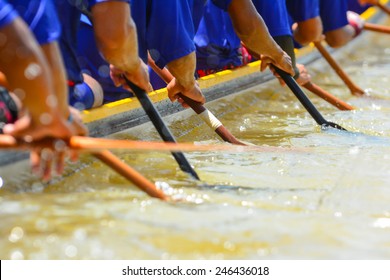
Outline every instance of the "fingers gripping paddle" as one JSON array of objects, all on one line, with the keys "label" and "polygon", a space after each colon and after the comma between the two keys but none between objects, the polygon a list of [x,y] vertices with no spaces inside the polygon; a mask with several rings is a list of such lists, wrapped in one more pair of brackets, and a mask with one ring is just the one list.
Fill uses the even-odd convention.
[{"label": "fingers gripping paddle", "polygon": [[308,98],[296,82],[292,76],[280,69],[274,66],[273,66],[275,70],[280,76],[305,108],[317,123],[323,127],[331,127],[342,130],[347,130],[335,123],[327,121],[316,108],[313,104]]},{"label": "fingers gripping paddle", "polygon": [[[146,92],[131,82],[124,76],[127,84],[132,90],[141,104],[143,108],[149,117],[162,139],[167,142],[176,142],[174,137],[162,119],[162,118],[147,95]],[[201,180],[197,174],[188,161],[182,152],[172,152],[173,157],[174,157],[182,171],[190,174],[194,179]]]},{"label": "fingers gripping paddle", "polygon": [[[222,138],[226,142],[231,143],[237,145],[242,145],[246,146],[247,144],[237,139],[210,111],[205,107],[201,104],[187,97],[181,93],[179,93],[179,97],[183,99],[185,103],[187,103],[202,120]],[[148,64],[159,77],[167,84],[174,78],[172,74],[166,69],[160,69],[149,55],[148,60]]]}]

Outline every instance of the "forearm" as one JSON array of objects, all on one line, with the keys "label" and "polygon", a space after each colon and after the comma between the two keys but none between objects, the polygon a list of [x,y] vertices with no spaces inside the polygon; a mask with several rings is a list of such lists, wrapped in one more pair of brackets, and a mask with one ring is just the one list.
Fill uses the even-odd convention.
[{"label": "forearm", "polygon": [[258,55],[265,55],[271,57],[276,57],[284,55],[281,49],[269,34],[268,29],[262,18],[258,13],[250,0],[233,0],[229,7],[228,11],[237,34],[247,47]]},{"label": "forearm", "polygon": [[176,79],[179,83],[182,86],[187,89],[191,89],[195,84],[195,79],[194,75],[196,66],[196,56],[194,51],[186,56],[182,57],[171,62],[167,64],[167,67],[170,72]]},{"label": "forearm", "polygon": [[59,112],[65,117],[63,118],[68,118],[70,114],[69,110],[68,97],[68,88],[67,84],[66,71],[63,62],[59,47],[57,42],[54,42],[41,46],[47,60],[49,64],[50,70],[52,74],[53,80],[54,91],[56,95],[57,99],[57,105]]},{"label": "forearm", "polygon": [[92,18],[97,44],[100,51],[108,62],[123,71],[132,72],[140,67],[140,61],[138,55],[138,45],[136,27],[134,22],[131,17],[130,6],[124,2],[111,1],[109,2],[104,2],[94,5],[92,9]]},{"label": "forearm", "polygon": [[41,50],[38,44],[26,25],[22,20],[17,19],[2,29],[1,33],[5,35],[8,39],[5,44],[1,47],[0,52],[5,55],[1,55],[1,60],[0,64],[1,70],[7,78],[10,88],[21,100],[28,110],[31,116],[34,121],[45,121],[43,113],[51,114],[51,118],[56,115],[55,107],[57,100],[53,91],[53,85],[50,72],[47,63]]},{"label": "forearm", "polygon": [[343,46],[353,39],[355,37],[356,33],[354,29],[351,25],[350,26],[349,24],[345,26],[336,30],[330,31],[325,33],[325,39],[326,41],[331,47],[336,48]]}]

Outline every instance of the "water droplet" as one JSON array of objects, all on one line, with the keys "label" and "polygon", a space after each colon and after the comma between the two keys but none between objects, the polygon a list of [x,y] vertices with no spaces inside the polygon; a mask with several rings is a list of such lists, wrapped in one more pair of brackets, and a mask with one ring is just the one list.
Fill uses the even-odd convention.
[{"label": "water droplet", "polygon": [[15,250],[11,252],[10,257],[11,260],[23,260],[24,258],[24,253],[23,255],[22,251],[19,250]]},{"label": "water droplet", "polygon": [[224,248],[230,251],[236,250],[235,249],[236,247],[234,243],[227,241],[225,242],[224,243]]},{"label": "water droplet", "polygon": [[65,150],[67,146],[65,142],[62,140],[56,140],[54,143],[54,149],[59,152],[63,151]]},{"label": "water droplet", "polygon": [[343,216],[344,215],[340,212],[336,212],[335,211],[334,216],[339,218]]},{"label": "water droplet", "polygon": [[8,239],[9,239],[10,242],[15,243],[24,237],[24,232],[22,228],[20,227],[14,227],[11,231],[11,232]]},{"label": "water droplet", "polygon": [[46,100],[46,104],[50,107],[55,108],[53,107],[57,107],[58,103],[58,101],[57,97],[53,94],[52,94],[48,96]]},{"label": "water droplet", "polygon": [[43,191],[44,189],[44,185],[40,182],[34,182],[32,185],[32,191],[35,193],[39,193]]},{"label": "water droplet", "polygon": [[100,76],[105,77],[109,77],[110,75],[110,69],[108,65],[103,65],[99,67],[98,70]]},{"label": "water droplet", "polygon": [[19,99],[23,100],[25,98],[26,94],[24,90],[19,88],[14,89],[13,91],[17,96]]},{"label": "water droplet", "polygon": [[74,234],[74,238],[80,241],[84,241],[87,237],[87,234],[85,230],[83,229],[78,229],[74,232],[73,236]]},{"label": "water droplet", "polygon": [[43,113],[41,114],[39,119],[42,124],[45,125],[49,125],[53,120],[51,115],[47,113]]},{"label": "water droplet", "polygon": [[390,228],[390,218],[379,218],[373,223],[373,227],[385,229],[383,228]]},{"label": "water droplet", "polygon": [[349,149],[349,154],[351,155],[355,155],[359,154],[360,150],[359,147],[356,146]]},{"label": "water droplet", "polygon": [[68,245],[67,247],[66,245],[65,251],[65,255],[70,258],[72,258],[76,256],[78,252],[77,246],[76,248],[74,245]]},{"label": "water droplet", "polygon": [[30,63],[26,69],[25,68],[24,75],[27,79],[32,80],[39,76],[40,75],[42,71],[40,66],[39,65],[35,63],[31,63],[31,65]]},{"label": "water droplet", "polygon": [[25,135],[23,138],[23,140],[28,143],[34,142],[33,141],[33,137],[30,135]]},{"label": "water droplet", "polygon": [[38,230],[43,232],[44,231],[48,229],[48,223],[46,219],[38,219],[35,223],[35,228]]}]

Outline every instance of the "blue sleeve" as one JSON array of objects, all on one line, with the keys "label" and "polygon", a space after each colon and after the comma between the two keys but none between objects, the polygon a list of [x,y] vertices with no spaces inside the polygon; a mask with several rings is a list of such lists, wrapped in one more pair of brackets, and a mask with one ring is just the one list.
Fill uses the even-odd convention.
[{"label": "blue sleeve", "polygon": [[130,0],[88,0],[88,2],[89,8],[90,8],[95,5],[99,3],[114,1],[121,2],[125,2],[129,3],[132,1]]},{"label": "blue sleeve", "polygon": [[195,35],[194,24],[192,20],[191,9],[187,3],[187,1],[177,0],[166,0],[164,1],[153,1],[149,10],[148,24],[145,35],[148,50],[158,66],[162,68],[167,64],[172,61],[187,55],[195,51],[195,46],[193,40]]},{"label": "blue sleeve", "polygon": [[61,32],[61,28],[54,5],[53,6],[52,0],[12,0],[12,4],[16,10],[27,24],[35,36],[39,44],[44,44],[49,43],[53,41],[58,40]]},{"label": "blue sleeve", "polygon": [[0,27],[6,26],[7,25],[13,21],[18,15],[16,11],[14,10],[12,6],[5,1],[4,0],[0,0]]},{"label": "blue sleeve", "polygon": [[318,16],[319,16],[319,0],[290,0],[286,1],[287,8],[289,13],[295,22],[299,22],[314,18]]},{"label": "blue sleeve", "polygon": [[210,0],[214,3],[213,4],[222,9],[225,11],[227,11],[230,4],[233,0]]},{"label": "blue sleeve", "polygon": [[324,32],[332,31],[343,27],[348,24],[347,15],[346,16],[347,8],[347,0],[320,0],[320,13],[321,19],[323,23]]}]

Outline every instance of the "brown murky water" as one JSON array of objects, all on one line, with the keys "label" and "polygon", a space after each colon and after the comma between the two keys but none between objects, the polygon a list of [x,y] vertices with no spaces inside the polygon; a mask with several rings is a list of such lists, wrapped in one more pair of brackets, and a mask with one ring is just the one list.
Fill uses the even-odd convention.
[{"label": "brown murky water", "polygon": [[[117,152],[119,156],[181,202],[166,203],[150,198],[100,163],[84,155],[80,164],[69,166],[65,176],[45,185],[34,179],[24,167],[14,167],[14,174],[3,168],[0,172],[1,183],[0,196],[0,259],[278,259],[367,259],[390,258],[390,55],[390,36],[368,36],[340,56],[340,62],[355,81],[369,92],[369,98],[354,98],[324,61],[320,61],[309,67],[317,83],[358,108],[352,112],[341,112],[310,94],[313,101],[325,117],[356,133],[348,133],[331,130],[322,131],[289,92],[274,82],[207,105],[238,138],[259,145],[293,147],[291,152],[243,153],[199,152],[186,154],[189,160],[208,187],[196,182],[180,171],[170,155],[165,153]],[[218,138],[193,115],[185,122],[174,116],[168,120],[173,132],[180,141],[196,141],[204,143],[219,143]],[[140,128],[120,133],[115,137],[135,139],[159,139],[152,127],[146,124]],[[304,153],[293,148],[307,148]]]}]

